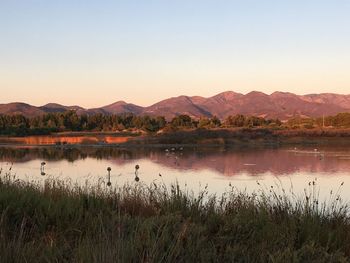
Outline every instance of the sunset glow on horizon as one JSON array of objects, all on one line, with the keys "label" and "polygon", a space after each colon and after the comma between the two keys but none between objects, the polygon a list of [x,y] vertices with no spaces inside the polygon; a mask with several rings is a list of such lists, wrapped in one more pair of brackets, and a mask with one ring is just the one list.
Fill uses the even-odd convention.
[{"label": "sunset glow on horizon", "polygon": [[39,106],[51,102],[72,105],[78,104],[87,108],[98,107],[122,100],[143,106],[147,106],[165,98],[183,95],[209,97],[221,92],[229,90],[241,93],[247,93],[254,90],[269,94],[275,91],[292,92],[298,94],[321,93],[333,93],[350,94],[350,2],[345,0],[328,1],[324,0],[296,1],[215,1],[155,1],[83,1],[5,0],[0,2],[0,79],[1,103],[21,101]]}]

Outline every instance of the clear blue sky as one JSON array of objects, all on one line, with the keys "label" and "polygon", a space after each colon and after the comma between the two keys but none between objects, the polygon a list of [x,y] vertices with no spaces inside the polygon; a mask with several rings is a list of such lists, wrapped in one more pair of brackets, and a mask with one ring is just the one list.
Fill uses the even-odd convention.
[{"label": "clear blue sky", "polygon": [[270,93],[277,90],[294,92],[299,94],[329,92],[350,94],[350,1],[346,0],[265,0],[224,1],[218,0],[168,0],[83,1],[71,0],[0,0],[0,103],[23,101],[36,105],[52,102],[67,104],[79,104],[86,107],[100,106],[119,100],[125,100],[146,106],[164,98],[183,94],[209,96],[228,90],[245,93],[254,90]]}]

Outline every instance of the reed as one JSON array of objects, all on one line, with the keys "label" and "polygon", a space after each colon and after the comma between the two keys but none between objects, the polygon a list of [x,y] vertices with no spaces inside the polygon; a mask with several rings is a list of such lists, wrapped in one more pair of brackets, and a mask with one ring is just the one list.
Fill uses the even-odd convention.
[{"label": "reed", "polygon": [[255,195],[239,191],[234,187],[221,196],[209,195],[206,188],[198,195],[181,189],[176,183],[170,187],[154,184],[148,186],[140,183],[111,188],[104,184],[79,186],[67,181],[47,179],[43,185],[35,182],[23,182],[8,172],[1,175],[0,186],[0,253],[2,262],[346,262],[350,260],[350,226],[348,206],[342,203],[336,191],[329,203],[319,203],[317,191],[312,182],[306,189],[304,198],[288,198],[283,189],[268,187]]}]

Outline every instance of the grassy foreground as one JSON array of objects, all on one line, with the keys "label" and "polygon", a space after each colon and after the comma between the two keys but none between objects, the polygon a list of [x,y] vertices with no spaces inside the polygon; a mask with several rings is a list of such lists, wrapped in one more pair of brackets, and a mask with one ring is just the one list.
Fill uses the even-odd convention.
[{"label": "grassy foreground", "polygon": [[326,207],[318,203],[313,191],[308,192],[303,200],[291,200],[272,191],[258,195],[250,195],[233,190],[220,197],[208,196],[205,189],[197,196],[182,191],[176,185],[167,190],[165,186],[152,186],[138,185],[106,190],[106,186],[94,187],[87,186],[83,188],[58,181],[48,179],[44,187],[20,181],[7,174],[0,179],[0,262],[348,262],[350,258],[350,224],[347,206],[341,205],[336,195],[333,202]]}]

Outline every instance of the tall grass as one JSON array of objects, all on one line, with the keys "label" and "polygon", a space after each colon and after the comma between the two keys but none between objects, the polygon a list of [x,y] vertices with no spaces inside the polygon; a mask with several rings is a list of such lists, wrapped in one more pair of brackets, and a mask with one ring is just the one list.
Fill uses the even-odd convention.
[{"label": "tall grass", "polygon": [[249,194],[232,189],[220,197],[210,196],[205,188],[200,194],[196,195],[183,191],[176,184],[168,188],[164,185],[127,185],[111,189],[101,184],[96,186],[78,186],[67,182],[49,179],[42,185],[21,181],[7,173],[0,178],[0,262],[7,262],[348,262],[350,258],[350,225],[348,207],[335,198],[328,204],[319,204],[313,186],[305,194],[305,198],[293,200],[271,188],[257,194]]}]

